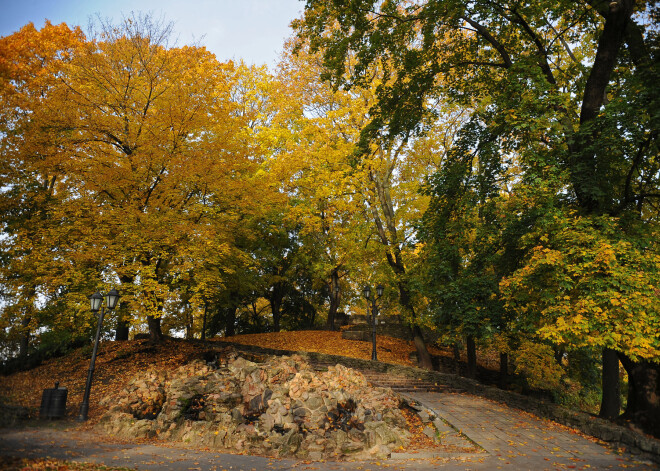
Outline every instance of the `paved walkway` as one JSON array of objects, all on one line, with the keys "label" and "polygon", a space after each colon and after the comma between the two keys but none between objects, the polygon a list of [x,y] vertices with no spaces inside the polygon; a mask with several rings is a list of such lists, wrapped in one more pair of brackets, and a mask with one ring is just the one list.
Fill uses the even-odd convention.
[{"label": "paved walkway", "polygon": [[484,450],[483,457],[471,456],[464,469],[497,469],[536,470],[575,469],[612,469],[623,468],[641,470],[660,469],[651,462],[638,460],[630,456],[619,456],[607,447],[568,428],[532,415],[489,400],[462,393],[415,392],[407,395],[434,412],[445,424],[440,423],[438,428],[454,441],[461,436],[475,443]]},{"label": "paved walkway", "polygon": [[506,406],[467,394],[456,393],[414,392],[407,395],[444,420],[435,420],[444,442],[457,450],[477,443],[480,453],[453,452],[430,454],[395,454],[390,460],[375,462],[307,462],[292,460],[278,460],[261,457],[223,454],[209,451],[199,451],[177,446],[112,442],[81,427],[76,423],[56,423],[35,427],[0,430],[0,456],[50,457],[82,462],[102,463],[108,466],[120,466],[146,470],[197,471],[326,470],[370,470],[385,469],[422,471],[431,470],[494,470],[498,469],[527,470],[588,469],[592,470],[615,469],[653,470],[659,468],[649,462],[636,461],[633,457],[617,455],[607,448],[568,429]]}]

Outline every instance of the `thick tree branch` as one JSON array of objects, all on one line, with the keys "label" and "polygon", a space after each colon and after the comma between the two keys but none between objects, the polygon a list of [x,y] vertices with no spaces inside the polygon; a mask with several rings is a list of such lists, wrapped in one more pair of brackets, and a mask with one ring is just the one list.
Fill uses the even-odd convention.
[{"label": "thick tree branch", "polygon": [[634,0],[619,0],[610,4],[610,10],[606,17],[605,24],[599,40],[595,60],[585,86],[580,116],[580,125],[595,118],[604,102],[605,92],[615,65],[619,50],[623,42],[626,26],[632,14],[634,4]]},{"label": "thick tree branch", "polygon": [[539,59],[539,65],[546,78],[551,85],[556,85],[556,81],[552,73],[552,71],[547,61],[548,55],[547,51],[539,37],[520,13],[514,9],[512,13],[514,14],[516,18],[515,22],[519,24],[531,39],[537,48]]},{"label": "thick tree branch", "polygon": [[483,26],[477,22],[467,17],[462,18],[469,24],[485,39],[497,50],[502,58],[504,64],[506,68],[510,68],[512,66],[512,62],[510,57],[507,51],[501,43]]}]

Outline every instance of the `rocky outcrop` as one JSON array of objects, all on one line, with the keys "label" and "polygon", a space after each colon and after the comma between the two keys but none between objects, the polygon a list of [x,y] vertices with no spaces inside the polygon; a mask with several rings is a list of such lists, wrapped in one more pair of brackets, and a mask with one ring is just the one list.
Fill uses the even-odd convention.
[{"label": "rocky outcrop", "polygon": [[228,358],[222,358],[222,366],[195,361],[170,374],[150,370],[131,380],[125,389],[101,400],[109,410],[98,423],[107,433],[128,438],[141,437],[156,437],[224,450],[284,457],[319,459],[388,457],[392,450],[408,444],[409,438],[405,419],[400,410],[400,398],[389,389],[371,388],[362,374],[341,365],[331,366],[327,372],[316,372],[299,356],[271,357],[262,363],[255,363],[231,353]]}]

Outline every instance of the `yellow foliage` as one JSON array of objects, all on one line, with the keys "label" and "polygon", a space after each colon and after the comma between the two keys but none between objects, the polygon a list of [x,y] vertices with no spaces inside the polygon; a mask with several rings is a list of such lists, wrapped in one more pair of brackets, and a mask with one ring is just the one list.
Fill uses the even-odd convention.
[{"label": "yellow foliage", "polygon": [[524,340],[518,349],[513,352],[513,358],[516,365],[515,369],[516,373],[523,375],[531,388],[546,389],[558,389],[561,385],[560,381],[563,373],[561,366],[554,360],[553,350],[547,345]]}]

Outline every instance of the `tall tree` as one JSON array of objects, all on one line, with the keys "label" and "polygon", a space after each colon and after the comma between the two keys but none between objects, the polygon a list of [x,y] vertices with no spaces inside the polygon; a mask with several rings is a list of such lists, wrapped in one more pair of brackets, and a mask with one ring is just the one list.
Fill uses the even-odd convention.
[{"label": "tall tree", "polygon": [[[382,136],[395,140],[426,127],[424,118],[434,113],[430,101],[435,96],[449,97],[474,109],[475,120],[500,137],[501,156],[516,154],[522,171],[520,184],[529,185],[561,173],[569,178],[557,190],[559,204],[575,207],[580,215],[598,220],[605,215],[622,217],[623,229],[631,232],[633,227],[624,222],[635,218],[648,225],[658,218],[657,124],[658,94],[654,82],[658,77],[657,7],[654,2],[617,1],[551,2],[544,1],[532,3],[475,1],[380,2],[368,0],[341,3],[323,0],[308,0],[304,19],[297,23],[298,32],[309,40],[313,49],[322,50],[328,78],[347,89],[370,82],[373,64],[384,66],[386,79],[378,86],[376,102],[370,111],[371,122],[361,132],[364,144]],[[647,384],[630,387],[629,410],[635,410],[633,420],[650,432],[654,426],[645,419],[657,414],[660,382],[648,382],[658,375],[658,361],[634,360],[635,352],[624,342],[612,342],[633,378],[632,364],[649,373],[636,376]]]},{"label": "tall tree", "polygon": [[[203,265],[206,250],[215,249],[215,266],[237,256],[233,249],[240,220],[262,210],[260,195],[268,192],[269,185],[254,179],[263,155],[250,131],[255,105],[244,84],[249,81],[249,69],[219,62],[202,47],[170,48],[167,42],[171,29],[147,16],[132,16],[118,26],[103,24],[97,38],[87,41],[80,32],[47,25],[40,33],[29,27],[1,41],[9,46],[4,49],[2,94],[12,99],[2,111],[8,115],[6,132],[12,137],[3,141],[4,166],[3,207],[14,212],[21,207],[22,188],[34,188],[36,197],[28,197],[40,206],[28,224],[21,222],[21,234],[5,225],[15,234],[3,240],[11,252],[33,255],[32,267],[38,268],[31,291],[14,296],[25,306],[34,305],[36,295],[46,302],[55,295],[64,299],[74,311],[90,318],[84,292],[123,282],[121,292],[132,316],[122,311],[121,318],[138,324],[146,320],[153,340],[161,338],[160,318],[167,313],[177,316],[179,302],[180,274]],[[222,273],[206,271],[220,277],[215,286],[222,286]],[[18,272],[16,262],[6,273]],[[36,240],[43,250],[34,250]]]},{"label": "tall tree", "polygon": [[[410,324],[417,348],[420,365],[431,369],[431,361],[421,333],[415,299],[410,290],[406,263],[413,255],[409,245],[414,233],[413,221],[423,213],[427,198],[415,197],[427,168],[410,164],[417,156],[406,139],[394,144],[384,141],[375,143],[362,158],[356,159],[360,131],[368,124],[367,111],[374,98],[374,87],[355,88],[349,92],[333,90],[326,84],[317,82],[321,70],[318,56],[307,52],[304,44],[297,44],[295,55],[289,54],[282,66],[285,80],[292,84],[287,92],[287,97],[297,97],[290,102],[300,105],[292,110],[285,125],[292,132],[287,154],[278,156],[280,165],[286,165],[289,185],[294,192],[294,199],[299,202],[298,210],[303,219],[303,227],[309,234],[316,232],[322,240],[325,266],[323,275],[330,287],[336,286],[339,271],[352,271],[351,277],[361,285],[374,275],[356,267],[361,263],[367,265],[373,262],[380,266],[379,272],[387,276],[399,294],[400,314]],[[373,247],[377,247],[377,259],[373,260]],[[360,281],[357,275],[361,272],[367,277]]]},{"label": "tall tree", "polygon": [[[63,292],[63,286],[57,278],[65,261],[51,257],[62,245],[62,239],[53,236],[53,228],[57,227],[57,207],[69,194],[63,180],[65,176],[61,163],[55,157],[58,153],[58,142],[51,130],[39,121],[45,102],[51,99],[53,90],[57,85],[57,77],[85,39],[79,29],[71,30],[65,25],[54,25],[47,22],[40,31],[30,23],[11,35],[0,39],[0,153],[2,157],[0,165],[0,251],[0,293],[3,299],[2,321],[9,335],[8,343],[18,345],[21,356],[27,354],[30,336],[44,319],[39,315],[49,301],[55,302]],[[80,270],[93,272],[93,267],[86,264]],[[58,319],[52,319],[48,325],[57,325]]]}]

